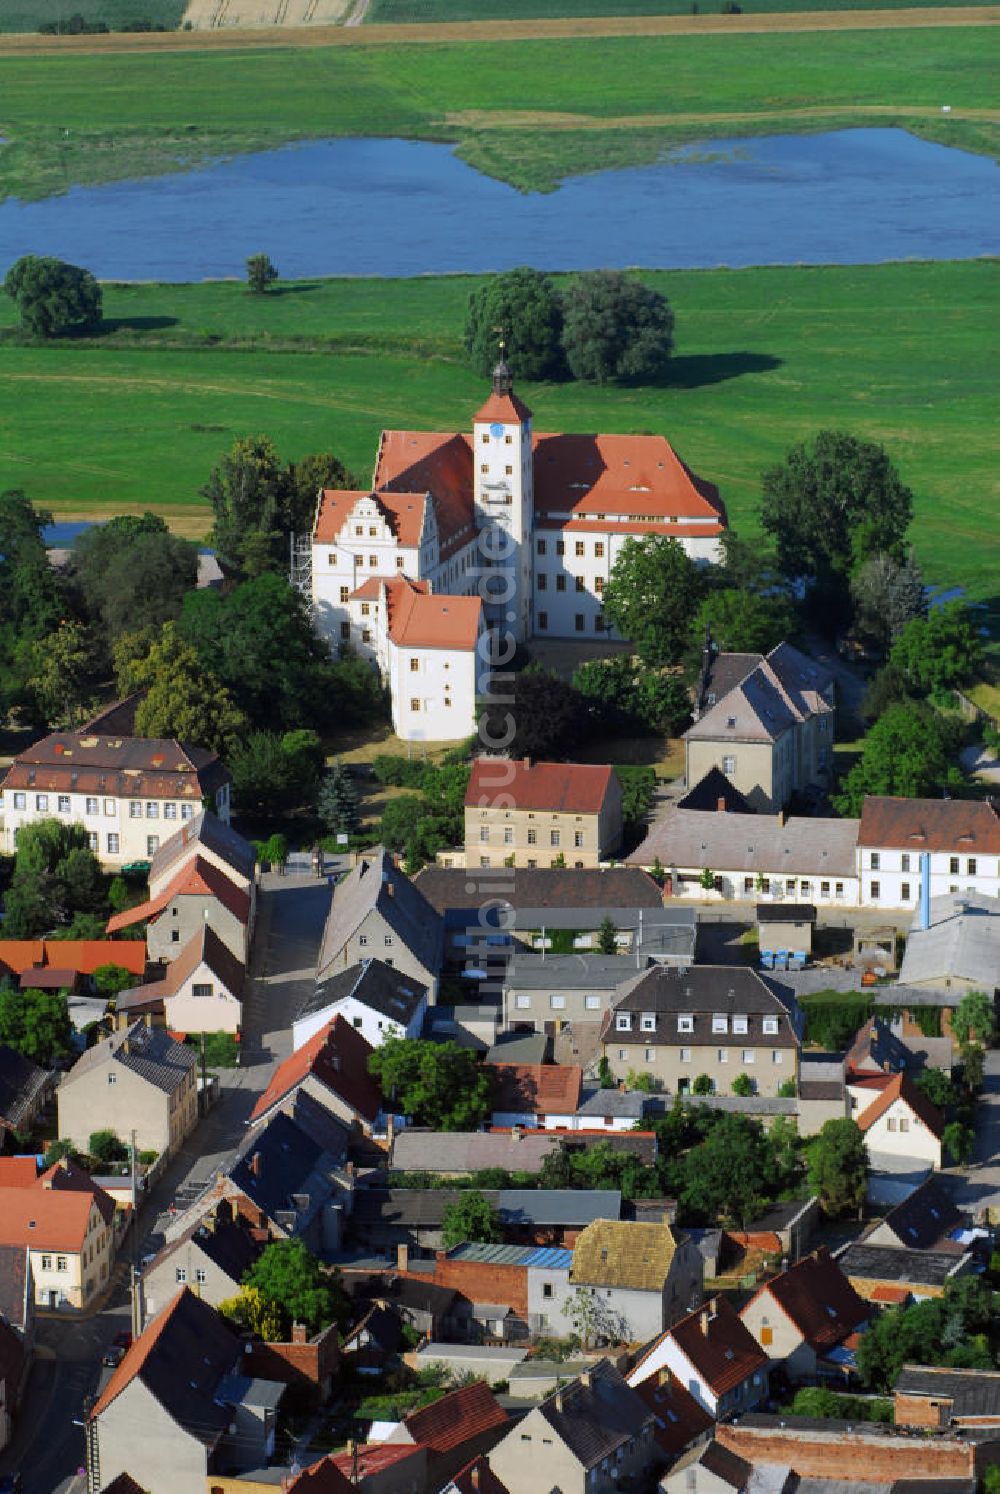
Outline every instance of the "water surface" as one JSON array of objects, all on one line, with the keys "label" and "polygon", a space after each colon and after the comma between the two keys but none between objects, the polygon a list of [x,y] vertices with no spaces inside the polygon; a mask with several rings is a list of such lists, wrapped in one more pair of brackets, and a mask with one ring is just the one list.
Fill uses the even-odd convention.
[{"label": "water surface", "polygon": [[554,194],[525,194],[473,170],[444,145],[394,139],[341,139],[295,145],[160,178],[80,189],[41,202],[0,204],[0,273],[23,252],[53,254],[87,266],[102,278],[181,281],[242,275],[248,253],[269,252],[284,277],[483,272],[529,263],[541,268],[744,266],[769,263],[866,263],[897,259],[969,258],[997,251],[997,167],[991,159],[929,143],[896,129],[860,129],[831,133],[724,140],[676,150],[661,164],[570,178]]}]

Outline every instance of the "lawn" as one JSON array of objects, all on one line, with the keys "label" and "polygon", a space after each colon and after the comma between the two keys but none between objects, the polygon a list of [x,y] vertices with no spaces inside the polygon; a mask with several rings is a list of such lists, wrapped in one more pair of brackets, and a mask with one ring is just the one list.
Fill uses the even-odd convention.
[{"label": "lawn", "polygon": [[[460,339],[472,278],[450,277],[406,281],[332,280],[286,285],[279,296],[252,297],[237,283],[108,287],[104,308],[114,331],[101,345],[22,346],[0,341],[0,487],[23,486],[35,502],[68,517],[158,507],[184,533],[205,533],[209,519],[199,492],[219,454],[240,434],[266,432],[286,459],[331,448],[367,481],[383,427],[464,429],[481,399],[484,385],[462,363]],[[633,389],[563,384],[520,386],[543,430],[663,431],[698,472],[719,484],[735,527],[752,532],[761,472],[792,444],[829,425],[883,442],[916,494],[915,544],[929,581],[964,585],[979,599],[997,594],[998,554],[991,419],[997,374],[986,329],[996,316],[996,266],[992,261],[905,265],[648,273],[642,277],[666,293],[676,312],[677,351],[670,380],[662,386]],[[11,307],[0,297],[0,318],[10,323]]]},{"label": "lawn", "polygon": [[[0,57],[3,147],[0,191],[27,199],[62,191],[70,185],[160,173],[215,156],[273,146],[295,139],[352,135],[391,135],[456,141],[469,162],[524,189],[549,189],[568,173],[656,159],[669,144],[733,133],[735,125],[749,133],[867,123],[902,123],[922,134],[990,152],[997,143],[994,88],[996,33],[984,26],[828,33],[598,37],[386,46],[348,46],[93,55],[86,53]],[[939,114],[943,100],[954,108],[947,120]]]}]

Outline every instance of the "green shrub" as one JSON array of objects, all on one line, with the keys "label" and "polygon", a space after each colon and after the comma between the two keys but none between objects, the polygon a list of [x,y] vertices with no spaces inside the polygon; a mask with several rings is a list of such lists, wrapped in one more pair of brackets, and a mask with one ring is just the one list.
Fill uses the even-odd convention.
[{"label": "green shrub", "polygon": [[874,1014],[874,1003],[872,998],[861,993],[824,991],[801,997],[799,1001],[805,1016],[805,1042],[833,1051],[841,1051],[847,1047],[861,1026]]}]

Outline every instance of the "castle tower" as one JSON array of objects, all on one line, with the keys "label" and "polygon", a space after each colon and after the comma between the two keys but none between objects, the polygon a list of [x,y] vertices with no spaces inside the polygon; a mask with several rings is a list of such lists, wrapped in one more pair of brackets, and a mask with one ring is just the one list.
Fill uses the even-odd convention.
[{"label": "castle tower", "polygon": [[491,566],[500,574],[490,587],[497,600],[487,605],[487,620],[493,625],[510,630],[519,642],[531,635],[531,551],[533,524],[533,490],[532,413],[513,391],[513,382],[501,342],[501,357],[493,372],[491,394],[473,418],[474,497],[477,528],[494,533],[483,545],[483,564],[488,563],[487,556],[496,555]]}]

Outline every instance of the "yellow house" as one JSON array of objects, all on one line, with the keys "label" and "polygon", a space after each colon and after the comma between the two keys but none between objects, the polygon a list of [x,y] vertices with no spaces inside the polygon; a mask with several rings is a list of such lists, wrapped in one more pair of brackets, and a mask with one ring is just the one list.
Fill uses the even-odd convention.
[{"label": "yellow house", "polygon": [[618,780],[611,766],[484,758],[474,760],[465,802],[465,867],[549,867],[594,868],[619,848],[622,834],[622,795]]},{"label": "yellow house", "polygon": [[32,1178],[33,1165],[29,1158],[8,1160],[29,1165],[18,1169],[0,1166],[0,1244],[28,1248],[36,1304],[52,1308],[83,1308],[107,1285],[115,1250],[115,1206],[108,1194],[65,1158],[40,1176]]}]

